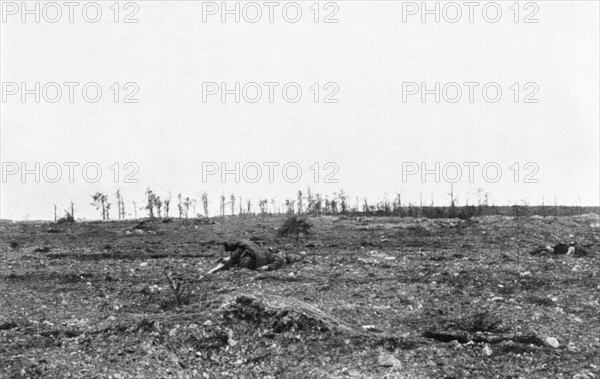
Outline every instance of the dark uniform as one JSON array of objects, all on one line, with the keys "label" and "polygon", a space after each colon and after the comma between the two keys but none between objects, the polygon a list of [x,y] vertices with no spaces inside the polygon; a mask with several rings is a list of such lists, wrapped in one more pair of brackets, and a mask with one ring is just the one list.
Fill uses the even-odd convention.
[{"label": "dark uniform", "polygon": [[581,257],[589,255],[589,253],[586,249],[581,246],[574,244],[566,245],[568,244],[560,243],[553,246],[540,247],[530,253],[530,255],[546,254],[546,253],[558,255],[572,255],[576,257]]},{"label": "dark uniform", "polygon": [[292,254],[270,249],[266,250],[261,248],[253,242],[248,240],[241,240],[233,243],[224,243],[225,251],[230,252],[230,258],[227,267],[236,266],[249,269],[259,269],[274,270],[281,268],[283,265],[301,261],[305,256],[301,254]]}]

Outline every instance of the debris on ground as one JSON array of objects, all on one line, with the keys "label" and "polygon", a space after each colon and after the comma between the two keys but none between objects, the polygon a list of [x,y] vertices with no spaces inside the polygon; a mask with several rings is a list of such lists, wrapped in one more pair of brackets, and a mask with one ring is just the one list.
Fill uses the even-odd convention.
[{"label": "debris on ground", "polygon": [[[360,378],[504,377],[543,378],[563,377],[583,379],[600,377],[600,284],[600,241],[597,216],[501,216],[443,220],[406,217],[350,217],[323,215],[311,218],[310,240],[299,243],[288,237],[277,237],[273,231],[284,223],[286,216],[251,216],[218,218],[204,224],[191,219],[122,220],[109,222],[43,223],[0,223],[0,377],[27,377],[216,378],[221,377]],[[309,252],[301,264],[285,265],[276,271],[226,270],[216,275],[202,275],[224,254],[220,241],[232,241],[243,236],[251,239],[262,249]],[[533,247],[559,243],[584,247],[590,254],[578,260],[569,255],[543,253],[537,256],[526,254]],[[10,241],[20,244],[15,250]]]}]

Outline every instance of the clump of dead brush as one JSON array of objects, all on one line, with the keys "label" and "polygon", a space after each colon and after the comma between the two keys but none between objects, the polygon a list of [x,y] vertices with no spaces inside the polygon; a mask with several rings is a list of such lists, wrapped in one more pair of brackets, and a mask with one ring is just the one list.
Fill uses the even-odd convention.
[{"label": "clump of dead brush", "polygon": [[61,218],[56,221],[57,224],[65,224],[74,223],[75,221],[74,217],[68,212],[66,212],[65,216]]},{"label": "clump of dead brush", "polygon": [[287,218],[279,229],[277,235],[279,237],[295,236],[297,242],[299,239],[300,235],[304,235],[306,238],[310,234],[310,230],[312,225],[307,222],[306,219],[297,217],[298,216],[294,215]]},{"label": "clump of dead brush", "polygon": [[163,273],[166,278],[173,293],[178,306],[189,304],[192,292],[188,284],[182,280],[177,278],[172,278],[169,272],[165,269]]}]

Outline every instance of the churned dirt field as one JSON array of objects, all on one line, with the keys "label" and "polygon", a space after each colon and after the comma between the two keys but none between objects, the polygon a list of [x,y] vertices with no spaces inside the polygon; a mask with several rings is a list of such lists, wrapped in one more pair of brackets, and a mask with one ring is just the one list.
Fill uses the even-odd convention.
[{"label": "churned dirt field", "polygon": [[[0,229],[2,254],[0,272],[0,377],[9,378],[227,378],[600,378],[600,240],[597,214],[563,217],[521,217],[487,216],[468,220],[449,219],[309,217],[313,233],[307,238],[277,238],[277,229],[285,219],[280,216],[196,220],[53,223],[2,223]],[[294,252],[307,251],[307,259],[277,271],[261,272],[234,269],[205,275],[225,254],[221,242],[239,238],[252,239],[259,244]],[[527,254],[536,247],[561,242],[577,242],[589,252],[582,257]]]}]

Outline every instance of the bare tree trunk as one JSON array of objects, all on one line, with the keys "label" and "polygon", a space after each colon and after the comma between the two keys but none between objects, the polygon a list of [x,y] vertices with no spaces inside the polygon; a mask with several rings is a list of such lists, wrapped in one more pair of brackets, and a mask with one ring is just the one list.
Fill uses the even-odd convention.
[{"label": "bare tree trunk", "polygon": [[121,219],[125,219],[126,214],[125,209],[124,201],[121,197]]}]

